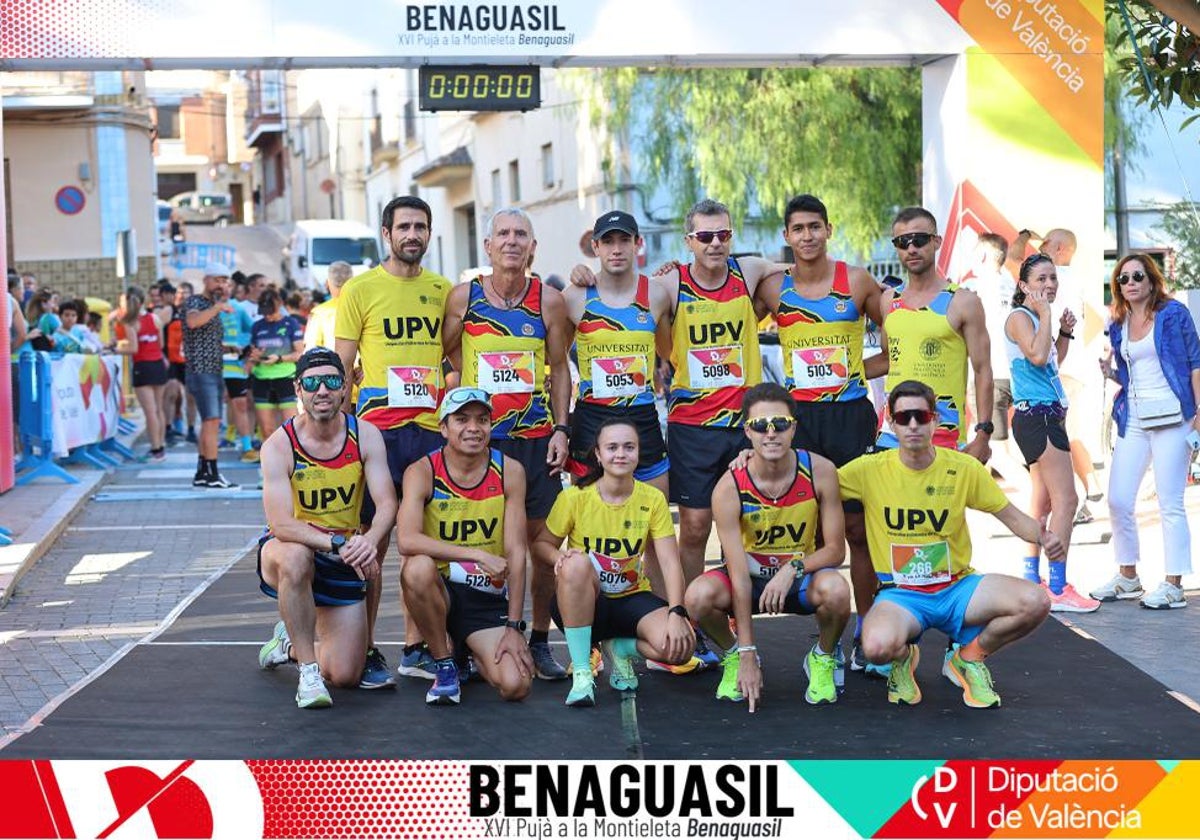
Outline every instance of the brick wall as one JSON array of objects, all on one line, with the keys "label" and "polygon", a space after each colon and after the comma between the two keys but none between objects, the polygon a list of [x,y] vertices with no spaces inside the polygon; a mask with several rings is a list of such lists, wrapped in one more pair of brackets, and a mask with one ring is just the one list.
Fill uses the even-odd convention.
[{"label": "brick wall", "polygon": [[[116,261],[112,258],[94,258],[87,259],[17,261],[14,266],[19,273],[31,272],[37,276],[39,288],[51,288],[64,297],[97,297],[115,304],[124,287],[123,283],[116,275]],[[141,256],[138,261],[138,272],[136,278],[131,278],[132,284],[145,288],[157,280],[154,270],[154,259]]]}]

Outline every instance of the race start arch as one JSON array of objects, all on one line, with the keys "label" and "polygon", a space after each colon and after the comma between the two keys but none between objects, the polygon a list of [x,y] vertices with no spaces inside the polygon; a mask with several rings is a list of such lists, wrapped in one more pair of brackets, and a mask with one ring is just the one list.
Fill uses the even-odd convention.
[{"label": "race start arch", "polygon": [[[923,203],[938,217],[945,239],[940,258],[943,270],[958,276],[978,233],[993,230],[1011,241],[1020,229],[1069,228],[1081,244],[1071,269],[1084,279],[1101,277],[1103,224],[1103,0],[781,0],[620,0],[517,2],[408,3],[397,0],[359,0],[352,8],[317,0],[6,0],[0,12],[0,70],[370,67],[481,63],[551,66],[700,66],[917,65],[923,72]],[[1084,322],[1085,345],[1097,341],[1103,325],[1099,283],[1090,283]],[[9,435],[13,421],[9,376],[0,376],[0,434]],[[12,484],[12,465],[7,446],[0,446],[0,490]],[[8,331],[0,339],[0,363],[8,367]],[[872,126],[847,126],[848,131],[872,132]]]}]

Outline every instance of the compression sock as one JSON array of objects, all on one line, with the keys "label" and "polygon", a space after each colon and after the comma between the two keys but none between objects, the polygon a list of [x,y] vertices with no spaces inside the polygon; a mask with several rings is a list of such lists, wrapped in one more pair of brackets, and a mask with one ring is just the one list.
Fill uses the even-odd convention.
[{"label": "compression sock", "polygon": [[1024,579],[1038,584],[1042,583],[1039,571],[1040,556],[1023,557],[1023,564],[1024,570],[1023,575]]},{"label": "compression sock", "polygon": [[625,637],[611,639],[611,648],[613,655],[628,659],[637,656],[636,639]]},{"label": "compression sock", "polygon": [[591,671],[591,643],[592,629],[591,625],[579,627],[568,627],[563,629],[573,669]]},{"label": "compression sock", "polygon": [[1049,586],[1050,590],[1053,595],[1061,595],[1066,584],[1066,561],[1049,561]]},{"label": "compression sock", "polygon": [[245,452],[253,449],[253,436],[248,435],[240,437],[241,447],[241,451]]}]

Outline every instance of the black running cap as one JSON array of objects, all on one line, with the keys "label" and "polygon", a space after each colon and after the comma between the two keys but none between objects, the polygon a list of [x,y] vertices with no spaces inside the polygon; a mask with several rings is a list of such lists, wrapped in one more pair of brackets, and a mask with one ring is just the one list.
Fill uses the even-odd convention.
[{"label": "black running cap", "polygon": [[296,362],[295,379],[302,377],[309,368],[327,365],[334,366],[344,377],[345,373],[343,362],[337,353],[325,347],[314,347],[304,352]]}]

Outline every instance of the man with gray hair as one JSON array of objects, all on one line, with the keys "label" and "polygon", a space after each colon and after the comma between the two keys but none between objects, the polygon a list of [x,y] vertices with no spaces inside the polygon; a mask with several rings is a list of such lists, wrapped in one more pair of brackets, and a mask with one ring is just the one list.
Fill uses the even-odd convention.
[{"label": "man with gray hair", "polygon": [[306,350],[320,345],[335,350],[335,338],[334,331],[337,308],[337,299],[341,293],[343,287],[353,276],[353,269],[349,263],[339,260],[330,264],[327,275],[326,284],[329,295],[328,299],[314,307],[310,312],[304,335],[304,345]]},{"label": "man with gray hair", "polygon": [[[574,336],[562,294],[528,271],[536,251],[532,220],[522,209],[504,208],[495,212],[487,225],[484,244],[493,272],[454,287],[447,299],[442,337],[446,356],[462,374],[461,385],[482,388],[492,399],[491,445],[522,465],[526,474],[525,506],[528,543],[532,544],[562,487],[559,475],[568,454],[568,414],[572,387],[566,352]],[[535,562],[530,582],[533,606],[530,651],[538,678],[550,680],[566,679],[566,669],[553,658],[547,641],[550,621],[550,600],[555,591],[555,576],[551,569]]]}]

